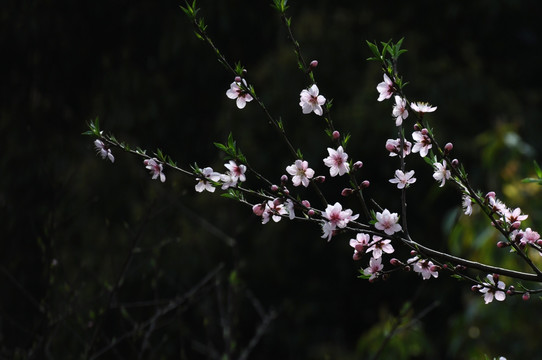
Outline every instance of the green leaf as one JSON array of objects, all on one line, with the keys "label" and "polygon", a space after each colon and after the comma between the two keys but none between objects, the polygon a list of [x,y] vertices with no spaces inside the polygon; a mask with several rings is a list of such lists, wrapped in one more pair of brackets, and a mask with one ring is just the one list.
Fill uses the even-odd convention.
[{"label": "green leaf", "polygon": [[534,164],[535,171],[538,177],[542,179],[542,170],[536,161],[536,160],[533,162]]}]

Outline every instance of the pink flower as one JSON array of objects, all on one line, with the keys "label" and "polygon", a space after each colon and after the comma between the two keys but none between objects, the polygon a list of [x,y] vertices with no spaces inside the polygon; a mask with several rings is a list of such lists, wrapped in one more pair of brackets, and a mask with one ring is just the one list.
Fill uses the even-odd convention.
[{"label": "pink flower", "polygon": [[383,252],[389,254],[393,253],[394,249],[392,245],[390,244],[391,240],[387,239],[382,241],[382,237],[374,235],[373,237],[373,241],[370,245],[366,252],[368,252],[366,253],[372,252],[372,257],[376,259],[381,257]]},{"label": "pink flower", "polygon": [[114,157],[111,151],[111,150],[105,143],[98,139],[97,138],[94,142],[97,152],[102,158],[103,159],[108,158],[113,164],[114,162]]},{"label": "pink flower", "polygon": [[[388,139],[386,142],[386,149],[390,152],[389,156],[393,157],[398,155],[400,151],[400,145],[401,143],[399,138],[395,139]],[[405,157],[410,154],[412,144],[404,138],[403,147],[403,157]]]},{"label": "pink flower", "polygon": [[437,181],[441,181],[440,187],[444,186],[446,180],[450,178],[451,174],[450,170],[447,170],[446,165],[446,160],[443,160],[442,164],[440,163],[434,163],[435,171],[433,175],[433,178]]},{"label": "pink flower", "polygon": [[432,147],[431,141],[429,137],[425,134],[424,133],[423,135],[421,131],[416,131],[411,134],[413,138],[416,142],[413,147],[412,150],[413,153],[419,152],[420,156],[423,157],[427,156],[428,152]]},{"label": "pink flower", "polygon": [[215,188],[212,182],[217,182],[221,180],[221,174],[213,171],[212,167],[205,167],[201,172],[202,178],[196,178],[197,182],[194,189],[198,192],[202,192],[206,190],[210,192],[214,192]]},{"label": "pink flower", "polygon": [[381,263],[382,258],[371,258],[369,263],[369,267],[367,267],[364,271],[364,275],[370,275],[369,281],[371,281],[375,279],[383,268],[383,266]]},{"label": "pink flower", "polygon": [[506,209],[504,212],[506,219],[510,224],[512,224],[517,221],[520,222],[526,220],[528,217],[528,215],[522,215],[521,213],[521,209],[518,207],[511,211],[511,209]]},{"label": "pink flower", "polygon": [[356,235],[356,239],[351,239],[350,238],[349,245],[354,248],[353,260],[359,260],[361,257],[361,255],[365,250],[368,246],[370,241],[370,235],[363,233],[359,233]]},{"label": "pink flower", "polygon": [[483,283],[484,287],[482,287],[479,291],[484,294],[485,305],[491,302],[495,299],[498,301],[504,301],[506,297],[506,293],[504,292],[505,286],[505,282],[499,281],[495,285],[495,279],[494,275],[488,274],[487,277],[489,283]]},{"label": "pink flower", "polygon": [[437,108],[438,107],[433,107],[427,103],[425,102],[414,102],[416,103],[411,103],[411,108],[418,113],[423,116],[424,113],[434,112]]},{"label": "pink flower", "polygon": [[150,159],[146,159],[143,161],[146,168],[150,170],[150,174],[152,175],[152,179],[157,179],[159,176],[161,182],[165,182],[166,177],[164,173],[163,172],[163,167],[162,163],[158,162],[158,160],[154,158]]},{"label": "pink flower", "polygon": [[383,77],[384,81],[378,84],[377,86],[377,90],[379,93],[378,101],[382,101],[386,99],[389,99],[393,94],[394,90],[393,86],[393,82],[391,80],[388,76],[388,75],[384,74]]},{"label": "pink flower", "polygon": [[394,106],[392,111],[392,115],[396,118],[396,126],[400,126],[402,123],[402,121],[408,117],[408,111],[406,108],[406,100],[397,95],[396,94],[395,99],[396,104]]},{"label": "pink flower", "polygon": [[421,275],[423,280],[430,279],[432,275],[434,278],[438,278],[438,273],[435,269],[435,267],[432,261],[425,259],[419,259],[417,256],[408,260],[408,264],[410,264],[413,266],[413,270]]},{"label": "pink flower", "polygon": [[397,184],[397,189],[402,189],[408,187],[408,185],[416,182],[416,178],[413,177],[414,173],[414,169],[406,173],[404,173],[400,170],[396,170],[395,173],[395,177],[389,180],[390,184],[391,183]]},{"label": "pink flower", "polygon": [[295,187],[301,184],[305,187],[308,187],[309,183],[309,179],[311,179],[314,175],[314,170],[308,167],[308,161],[296,160],[294,164],[286,167],[286,171],[292,176],[293,176],[292,181]]},{"label": "pink flower", "polygon": [[232,82],[229,89],[226,92],[227,97],[231,99],[236,99],[236,104],[239,109],[243,109],[246,105],[246,103],[252,101],[253,97],[245,90],[240,86],[243,85],[244,88],[247,88],[248,86],[245,80],[246,79],[242,79],[242,84],[240,82]]},{"label": "pink flower", "polygon": [[393,235],[394,233],[402,230],[402,226],[397,223],[399,219],[397,213],[391,213],[386,208],[382,213],[378,212],[376,214],[376,218],[377,222],[375,224],[376,229],[384,231],[387,235]]},{"label": "pink flower", "polygon": [[329,242],[334,232],[337,228],[345,228],[349,221],[355,220],[360,216],[357,214],[352,216],[352,210],[350,209],[342,210],[342,205],[337,202],[333,205],[327,205],[325,212],[322,216],[328,221],[323,221],[322,229],[324,233],[323,238],[327,237]]},{"label": "pink flower", "polygon": [[524,231],[520,231],[521,238],[520,243],[520,245],[535,244],[540,238],[540,236],[538,232],[531,230],[531,228],[528,228]]},{"label": "pink flower", "polygon": [[319,95],[319,90],[316,84],[313,84],[309,89],[305,89],[301,91],[300,96],[300,101],[299,105],[303,108],[302,109],[303,114],[307,114],[313,111],[317,115],[321,116],[323,113],[322,105],[326,102],[325,96]]},{"label": "pink flower", "polygon": [[323,160],[326,166],[330,167],[330,175],[333,177],[337,175],[341,176],[349,172],[349,165],[347,161],[348,157],[347,153],[344,152],[342,146],[340,146],[335,150],[329,147],[328,150],[329,156]]}]

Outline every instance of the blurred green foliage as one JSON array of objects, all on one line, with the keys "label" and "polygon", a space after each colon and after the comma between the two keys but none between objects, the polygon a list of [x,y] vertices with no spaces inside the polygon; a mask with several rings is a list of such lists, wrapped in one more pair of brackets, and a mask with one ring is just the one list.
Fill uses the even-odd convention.
[{"label": "blurred green foliage", "polygon": [[[195,194],[192,180],[168,171],[165,185],[151,180],[139,159],[117,152],[114,165],[95,156],[91,140],[81,135],[88,120],[100,116],[103,128],[129,143],[149,149],[161,148],[180,164],[221,167],[224,161],[212,142],[225,142],[231,131],[251,165],[276,182],[291,160],[255,105],[240,111],[224,94],[232,80],[197,37],[176,1],[7,1],[0,11],[0,41],[4,62],[0,101],[0,130],[4,152],[1,158],[0,213],[3,223],[0,239],[0,359],[128,358],[153,359],[239,358],[250,349],[249,359],[350,359],[374,356],[396,323],[399,329],[383,348],[381,358],[420,359],[481,359],[485,356],[536,359],[541,325],[531,317],[539,311],[538,298],[525,303],[515,298],[485,306],[479,295],[468,292],[469,285],[445,277],[424,282],[413,274],[402,274],[374,285],[355,278],[362,263],[353,263],[346,235],[326,244],[315,225],[284,222],[262,226],[246,206],[209,194]],[[316,76],[322,93],[333,101],[332,116],[339,131],[352,133],[348,154],[364,162],[363,175],[372,182],[367,195],[389,208],[399,208],[398,197],[387,182],[396,166],[383,147],[386,139],[395,136],[390,103],[377,103],[376,84],[382,80],[379,67],[364,60],[372,55],[365,42],[405,38],[399,68],[408,84],[404,91],[413,100],[428,101],[439,108],[432,118],[439,142],[454,142],[454,151],[467,168],[475,188],[495,191],[509,206],[519,206],[530,215],[527,225],[540,229],[539,186],[520,182],[522,178],[535,176],[533,161],[541,151],[541,90],[537,75],[541,30],[535,15],[542,9],[538,1],[406,2],[290,1],[291,24],[306,60],[319,60]],[[282,116],[285,128],[310,163],[320,164],[328,144],[319,118],[300,114],[297,98],[307,79],[297,69],[295,56],[270,2],[210,1],[199,1],[211,37],[229,60],[244,63],[251,83],[273,114]],[[422,159],[411,157],[409,166],[416,169],[418,181],[409,193],[410,231],[420,242],[481,260],[518,268],[521,263],[496,248],[497,236],[479,216],[460,216],[458,191],[437,187]],[[342,200],[331,180],[322,186],[331,201]]]}]

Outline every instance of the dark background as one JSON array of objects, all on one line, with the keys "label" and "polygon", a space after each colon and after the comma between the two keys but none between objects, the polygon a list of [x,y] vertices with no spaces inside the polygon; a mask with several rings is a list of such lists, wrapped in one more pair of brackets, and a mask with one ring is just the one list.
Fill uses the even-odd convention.
[{"label": "dark background", "polygon": [[[212,194],[195,194],[193,179],[168,171],[165,184],[151,180],[140,159],[116,150],[114,165],[97,157],[90,137],[82,136],[88,121],[99,116],[102,128],[133,145],[150,150],[160,147],[181,165],[212,166],[220,172],[225,159],[211,143],[225,141],[230,130],[253,166],[274,182],[293,161],[254,102],[241,111],[224,95],[233,78],[217,61],[210,49],[196,38],[177,1],[5,1],[0,10],[0,46],[3,59],[0,101],[1,165],[0,198],[0,359],[135,359],[235,359],[248,352],[254,359],[354,359],[375,357],[401,359],[479,359],[484,357],[539,358],[539,300],[524,301],[514,298],[488,305],[466,285],[444,275],[424,282],[415,274],[400,274],[374,284],[355,278],[368,259],[353,263],[347,235],[325,242],[314,224],[284,222],[262,225],[246,206]],[[371,180],[368,196],[397,212],[398,194],[387,181],[398,165],[384,151],[385,140],[396,136],[389,102],[377,103],[376,85],[382,78],[378,64],[365,61],[371,55],[365,42],[404,38],[405,53],[399,63],[409,99],[428,101],[439,107],[431,120],[441,144],[452,140],[457,157],[464,163],[476,189],[493,190],[511,206],[521,206],[530,216],[529,225],[536,229],[541,206],[538,187],[521,185],[520,179],[532,175],[532,161],[541,151],[540,27],[537,16],[542,9],[537,1],[412,2],[291,1],[292,26],[306,60],[318,59],[316,74],[321,92],[333,101],[332,116],[339,131],[352,134],[348,155],[365,163],[361,177]],[[319,174],[326,171],[321,161],[329,144],[321,118],[301,114],[298,104],[300,90],[310,85],[299,70],[284,28],[268,1],[200,1],[211,37],[231,63],[239,60],[247,68],[249,79],[273,115],[283,117],[287,131]],[[460,255],[519,268],[520,264],[494,249],[497,237],[480,218],[458,217],[459,195],[452,187],[438,188],[431,177],[432,171],[415,155],[409,162],[419,180],[409,193],[410,231],[419,242]],[[344,185],[336,178],[322,186],[330,201],[345,201],[339,194]],[[387,343],[385,334],[397,330]],[[260,186],[250,177],[247,185]],[[405,248],[396,255],[406,258]]]}]

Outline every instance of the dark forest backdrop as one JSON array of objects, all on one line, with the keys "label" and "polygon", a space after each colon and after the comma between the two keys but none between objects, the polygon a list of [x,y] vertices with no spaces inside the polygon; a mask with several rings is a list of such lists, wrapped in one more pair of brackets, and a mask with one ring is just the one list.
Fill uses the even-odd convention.
[{"label": "dark forest backdrop", "polygon": [[[254,167],[277,180],[291,160],[254,103],[240,112],[224,94],[233,79],[192,31],[191,25],[174,0],[90,1],[43,0],[39,1],[5,1],[0,9],[0,46],[3,59],[0,100],[1,165],[0,198],[0,359],[173,359],[238,359],[246,354],[253,359],[358,359],[377,354],[388,332],[399,322],[398,330],[385,347],[382,359],[478,359],[502,355],[511,358],[540,358],[540,301],[513,299],[488,305],[465,284],[446,277],[424,281],[414,274],[403,274],[372,284],[356,278],[361,263],[353,262],[347,236],[325,243],[317,226],[284,221],[263,226],[247,207],[212,194],[195,194],[193,180],[168,171],[166,184],[151,180],[140,159],[117,151],[114,165],[96,156],[91,139],[82,135],[89,120],[99,116],[103,128],[129,143],[153,150],[159,147],[183,166],[195,163],[220,169],[225,161],[212,142],[225,141],[230,130]],[[542,9],[538,1],[405,2],[401,1],[291,1],[292,27],[307,60],[318,59],[317,77],[322,94],[334,99],[333,116],[337,128],[353,135],[347,153],[365,163],[363,175],[373,183],[368,194],[390,208],[399,207],[397,194],[387,182],[397,164],[387,158],[384,141],[395,136],[390,103],[377,103],[376,84],[383,80],[378,65],[364,60],[371,55],[365,42],[405,38],[400,66],[410,99],[428,101],[439,108],[431,119],[440,142],[452,141],[476,188],[492,191],[530,215],[530,226],[541,229],[542,203],[538,186],[521,184],[520,179],[532,175],[532,162],[541,153],[541,29],[537,15]],[[273,113],[283,117],[287,130],[311,163],[319,164],[327,146],[320,118],[300,115],[299,91],[309,85],[297,68],[294,55],[278,16],[266,1],[199,1],[213,40],[231,62],[242,61],[256,89]],[[438,189],[422,159],[411,160],[419,180],[409,193],[410,231],[422,242],[480,260],[519,266],[495,249],[496,236],[481,219],[459,216],[460,197],[452,187]],[[342,200],[331,182],[323,187],[331,200]]]}]

